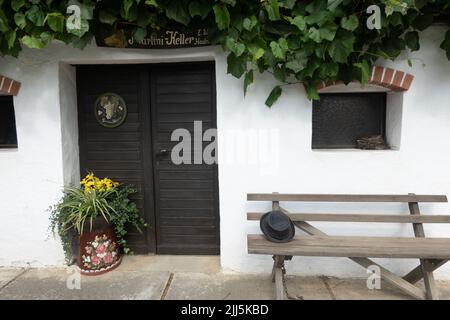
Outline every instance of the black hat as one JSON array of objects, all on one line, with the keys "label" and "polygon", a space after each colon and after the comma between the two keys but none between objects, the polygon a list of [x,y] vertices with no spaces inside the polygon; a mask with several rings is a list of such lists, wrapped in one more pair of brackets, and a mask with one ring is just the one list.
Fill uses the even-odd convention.
[{"label": "black hat", "polygon": [[295,233],[295,229],[294,225],[290,219],[287,215],[280,211],[270,211],[263,215],[260,220],[260,227],[263,233],[268,240],[273,242],[277,242],[281,243],[288,242],[294,237]]}]

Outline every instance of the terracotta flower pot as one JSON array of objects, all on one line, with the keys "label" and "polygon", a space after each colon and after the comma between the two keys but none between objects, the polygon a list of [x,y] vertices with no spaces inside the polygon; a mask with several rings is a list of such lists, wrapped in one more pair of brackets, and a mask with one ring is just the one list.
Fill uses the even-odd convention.
[{"label": "terracotta flower pot", "polygon": [[77,261],[82,274],[87,275],[98,275],[112,270],[120,264],[122,259],[114,230],[111,225],[106,222],[103,217],[98,217],[93,221],[92,230],[90,227],[90,223],[86,222],[83,229],[83,233],[78,238],[78,254]]}]

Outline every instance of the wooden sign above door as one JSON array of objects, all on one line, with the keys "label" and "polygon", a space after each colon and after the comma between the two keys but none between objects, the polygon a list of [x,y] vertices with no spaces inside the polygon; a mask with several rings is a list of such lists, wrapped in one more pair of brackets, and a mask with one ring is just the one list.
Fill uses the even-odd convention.
[{"label": "wooden sign above door", "polygon": [[164,49],[179,48],[198,47],[211,45],[208,39],[208,29],[198,29],[191,31],[183,31],[171,29],[161,30],[150,32],[147,35],[143,40],[139,41],[135,40],[132,34],[132,30],[127,28],[119,29],[112,35],[100,36],[96,36],[96,40],[97,46],[104,47],[127,48],[150,49]]}]

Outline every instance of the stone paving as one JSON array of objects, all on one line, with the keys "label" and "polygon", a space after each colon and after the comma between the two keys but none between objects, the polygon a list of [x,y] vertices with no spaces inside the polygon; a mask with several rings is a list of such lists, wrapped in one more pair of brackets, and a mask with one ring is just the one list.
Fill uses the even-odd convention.
[{"label": "stone paving", "polygon": [[[234,299],[241,300],[274,299],[274,289],[268,275],[257,275],[221,273],[218,257],[198,256],[134,256],[125,258],[121,266],[109,273],[98,276],[80,276],[80,289],[77,289],[77,278],[65,268],[0,268],[0,299],[98,299],[109,300],[114,299],[165,300],[176,299],[182,300],[201,299]],[[367,290],[365,279],[341,279],[325,277],[303,277],[289,275],[286,280],[287,290],[290,299],[318,300],[369,299],[410,299],[399,291],[382,282],[381,290]],[[441,299],[450,299],[450,282],[438,281]]]}]

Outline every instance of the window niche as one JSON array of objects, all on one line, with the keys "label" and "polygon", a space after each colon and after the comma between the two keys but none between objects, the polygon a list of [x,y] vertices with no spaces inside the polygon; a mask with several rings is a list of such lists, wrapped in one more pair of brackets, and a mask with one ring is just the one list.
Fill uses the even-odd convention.
[{"label": "window niche", "polygon": [[373,91],[359,92],[329,92],[320,94],[320,100],[313,102],[312,119],[312,150],[334,149],[398,150],[400,146],[400,141],[403,94],[384,91]]},{"label": "window niche", "polygon": [[17,140],[16,126],[14,109],[13,98],[12,96],[0,96],[0,148],[17,148],[18,145]]}]

